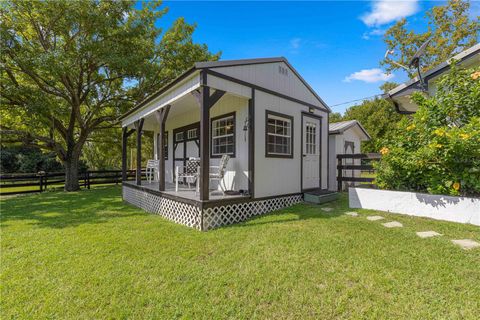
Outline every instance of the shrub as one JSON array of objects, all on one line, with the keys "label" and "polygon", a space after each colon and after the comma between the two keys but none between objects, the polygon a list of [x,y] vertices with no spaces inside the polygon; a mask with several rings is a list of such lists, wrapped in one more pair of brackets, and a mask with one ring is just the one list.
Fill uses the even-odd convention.
[{"label": "shrub", "polygon": [[376,182],[380,188],[400,190],[413,190],[438,194],[461,195],[480,195],[480,68],[473,70],[463,70],[453,65],[451,72],[441,77],[437,82],[437,90],[434,96],[428,97],[416,92],[412,98],[419,106],[417,113],[410,118],[405,118],[399,123],[395,137],[388,142],[385,147],[381,149],[382,158],[376,166],[377,170]]}]

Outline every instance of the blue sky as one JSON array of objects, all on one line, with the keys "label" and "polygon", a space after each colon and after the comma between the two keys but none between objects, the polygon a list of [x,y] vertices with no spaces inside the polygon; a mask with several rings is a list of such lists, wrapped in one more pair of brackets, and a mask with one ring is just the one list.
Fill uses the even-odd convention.
[{"label": "blue sky", "polygon": [[[420,31],[426,28],[424,17],[426,9],[443,2],[419,2],[414,0],[399,2],[382,0],[378,1],[330,1],[308,2],[243,2],[165,1],[163,5],[169,8],[169,12],[159,20],[158,25],[166,30],[178,17],[184,17],[188,23],[198,23],[194,38],[196,42],[206,43],[212,52],[222,51],[221,60],[285,56],[291,63],[327,103],[332,106],[344,102],[371,96],[380,93],[379,86],[386,80],[401,82],[407,79],[401,71],[389,76],[377,69],[386,49],[382,39],[382,32],[400,18],[407,17],[410,28]],[[343,112],[350,104],[331,107],[336,112]]]}]

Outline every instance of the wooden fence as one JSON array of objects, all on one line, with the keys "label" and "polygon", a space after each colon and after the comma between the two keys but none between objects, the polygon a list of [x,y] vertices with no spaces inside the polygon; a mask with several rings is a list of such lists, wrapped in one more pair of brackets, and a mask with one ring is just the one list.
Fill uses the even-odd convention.
[{"label": "wooden fence", "polygon": [[[381,155],[376,153],[370,153],[366,154],[343,154],[337,155],[337,187],[338,191],[343,191],[343,182],[347,182],[370,183],[372,186],[375,178],[370,176],[368,177],[361,177],[362,173],[367,172],[371,175],[374,175],[375,171],[371,161],[378,161],[381,157]],[[346,164],[345,161],[347,159],[356,160],[360,160],[360,164]],[[352,170],[353,173],[352,176],[344,176],[344,170]],[[359,171],[361,173],[358,175],[354,173]]]},{"label": "wooden fence", "polygon": [[[63,188],[65,181],[65,173],[61,172],[44,173],[5,174],[0,175],[0,195],[41,192],[54,188]],[[122,182],[122,170],[97,170],[95,171],[87,171],[79,173],[79,179],[80,187],[90,189],[90,186],[101,184],[118,184]],[[135,170],[127,170],[127,180],[135,180]],[[142,169],[142,175],[144,172]]]}]

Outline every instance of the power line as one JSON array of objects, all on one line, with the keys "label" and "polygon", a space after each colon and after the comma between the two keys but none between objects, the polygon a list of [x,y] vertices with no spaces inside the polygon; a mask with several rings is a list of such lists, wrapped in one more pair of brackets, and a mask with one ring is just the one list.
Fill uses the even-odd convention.
[{"label": "power line", "polygon": [[350,103],[360,101],[366,100],[378,97],[379,97],[383,96],[380,94],[376,94],[378,95],[375,95],[358,99],[345,102],[344,102],[337,104],[329,106],[332,107],[330,108],[334,107]]}]

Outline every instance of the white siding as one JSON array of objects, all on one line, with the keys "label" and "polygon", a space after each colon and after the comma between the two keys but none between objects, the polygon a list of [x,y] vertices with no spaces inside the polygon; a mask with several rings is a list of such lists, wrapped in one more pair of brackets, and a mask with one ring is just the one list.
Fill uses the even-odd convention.
[{"label": "white siding", "polygon": [[[314,105],[320,106],[322,105],[316,97],[284,62],[279,62],[275,63],[271,63],[237,66],[213,68],[213,70],[220,73],[266,88]],[[281,67],[288,70],[287,75],[279,73],[279,67]]]},{"label": "white siding", "polygon": [[[301,120],[301,111],[308,112],[308,107],[258,90],[256,90],[255,95],[255,197],[263,197],[301,192],[301,163],[302,159],[301,132],[302,125]],[[293,132],[294,137],[293,142],[293,158],[269,158],[265,157],[265,114],[266,110],[282,113],[293,117]],[[328,128],[327,112],[316,110],[314,114],[322,116],[321,145],[321,150],[322,154],[321,187],[327,189],[327,177],[328,171],[327,162],[328,148],[327,150]]]}]

